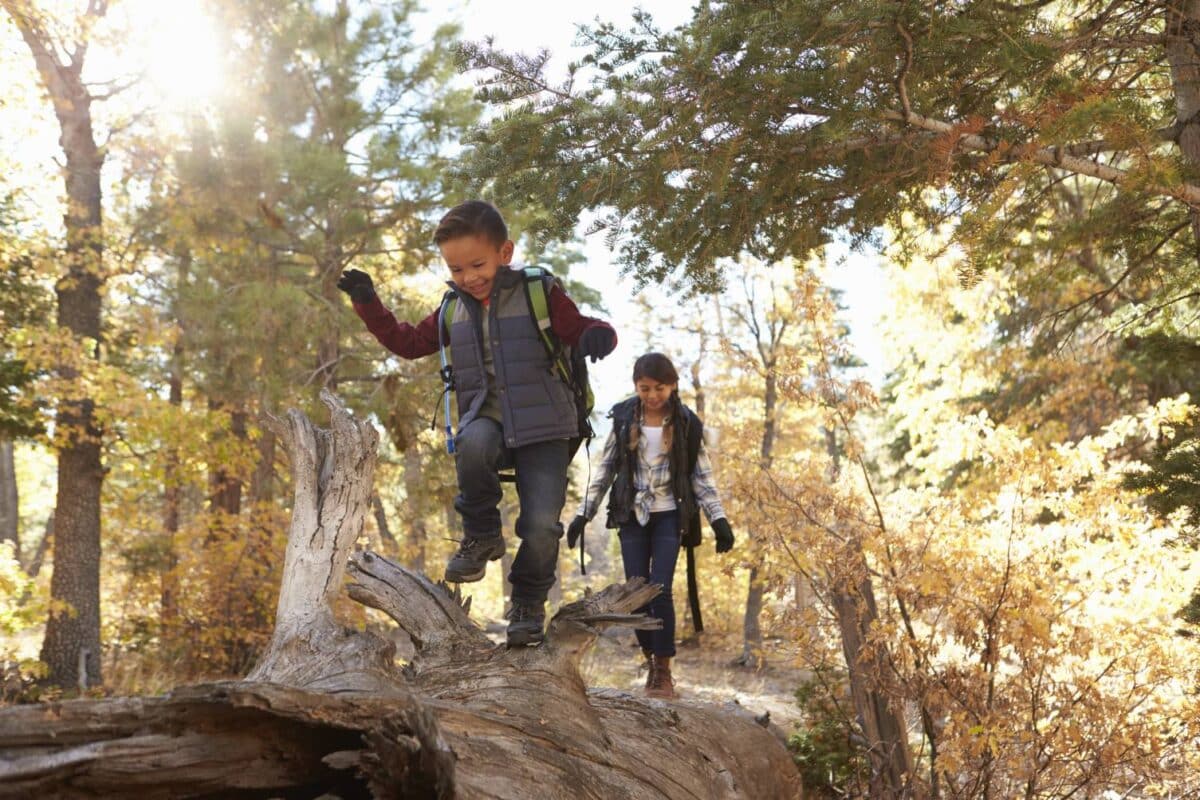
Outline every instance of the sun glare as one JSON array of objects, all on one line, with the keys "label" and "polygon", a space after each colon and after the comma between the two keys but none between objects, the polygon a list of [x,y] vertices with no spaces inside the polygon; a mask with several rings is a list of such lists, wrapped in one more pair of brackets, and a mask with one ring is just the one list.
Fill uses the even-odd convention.
[{"label": "sun glare", "polygon": [[151,0],[139,0],[137,4],[144,7],[144,16],[138,15],[148,23],[140,29],[140,46],[145,49],[139,54],[149,89],[160,98],[163,105],[173,109],[187,109],[206,104],[221,90],[225,79],[222,41],[214,21],[205,13],[200,0],[172,0],[168,4]]}]

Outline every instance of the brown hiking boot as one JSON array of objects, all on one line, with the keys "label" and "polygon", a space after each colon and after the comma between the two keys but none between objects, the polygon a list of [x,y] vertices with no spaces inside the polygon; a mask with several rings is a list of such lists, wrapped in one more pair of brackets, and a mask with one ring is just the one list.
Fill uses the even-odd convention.
[{"label": "brown hiking boot", "polygon": [[678,696],[675,690],[670,668],[671,657],[654,656],[652,662],[653,666],[645,693],[649,697],[665,699],[676,699]]},{"label": "brown hiking boot", "polygon": [[645,689],[649,690],[652,686],[654,682],[655,667],[653,654],[647,650],[642,650],[645,660],[644,666],[646,670],[646,676]]}]

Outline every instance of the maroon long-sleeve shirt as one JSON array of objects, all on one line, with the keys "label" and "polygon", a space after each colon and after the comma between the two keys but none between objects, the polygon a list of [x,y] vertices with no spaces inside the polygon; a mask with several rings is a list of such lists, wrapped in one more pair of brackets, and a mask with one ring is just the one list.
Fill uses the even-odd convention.
[{"label": "maroon long-sleeve shirt", "polygon": [[[438,324],[439,307],[416,325],[398,321],[376,296],[371,302],[364,304],[354,303],[354,310],[364,322],[368,329],[385,348],[405,358],[413,359],[436,353],[439,347]],[[548,297],[551,329],[562,342],[573,347],[577,346],[581,335],[588,328],[599,325],[612,330],[616,343],[616,332],[606,321],[582,315],[576,305],[559,286],[553,285]]]}]

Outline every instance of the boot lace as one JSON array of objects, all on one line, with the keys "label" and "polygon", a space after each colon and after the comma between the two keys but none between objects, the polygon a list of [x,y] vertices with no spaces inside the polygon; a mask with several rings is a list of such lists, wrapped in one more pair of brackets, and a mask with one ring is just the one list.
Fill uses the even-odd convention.
[{"label": "boot lace", "polygon": [[513,622],[518,622],[530,620],[535,620],[542,616],[541,610],[534,606],[519,604],[514,603],[506,615],[506,618]]},{"label": "boot lace", "polygon": [[466,537],[460,541],[459,554],[464,556],[468,556],[475,552],[491,545],[489,540],[473,537]]}]

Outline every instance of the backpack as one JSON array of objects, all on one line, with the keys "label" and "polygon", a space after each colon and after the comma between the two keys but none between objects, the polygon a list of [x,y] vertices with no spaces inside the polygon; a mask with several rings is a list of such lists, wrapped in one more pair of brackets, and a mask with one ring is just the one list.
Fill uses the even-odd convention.
[{"label": "backpack", "polygon": [[[572,460],[580,445],[595,437],[590,418],[594,407],[594,396],[589,382],[585,357],[574,348],[561,342],[552,331],[548,299],[549,291],[558,281],[548,270],[534,265],[519,270],[523,276],[523,286],[528,307],[540,339],[555,370],[566,385],[571,389],[575,401],[579,435],[570,440],[569,456]],[[458,297],[454,290],[448,290],[443,297],[438,317],[438,334],[445,405],[444,418],[448,453],[454,453],[453,436],[450,420],[450,405],[449,394],[454,388],[450,344],[446,335],[446,321],[453,318]]]}]

